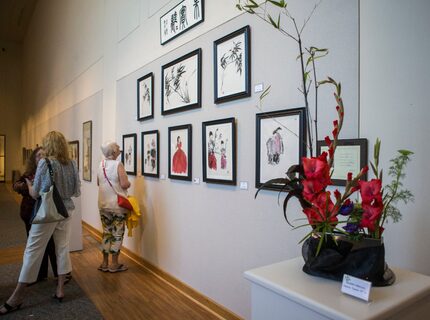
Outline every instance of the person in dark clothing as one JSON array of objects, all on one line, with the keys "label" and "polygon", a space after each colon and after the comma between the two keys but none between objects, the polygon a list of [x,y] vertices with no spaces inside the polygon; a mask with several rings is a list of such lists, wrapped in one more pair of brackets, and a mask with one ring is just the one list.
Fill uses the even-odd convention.
[{"label": "person in dark clothing", "polygon": [[[39,160],[44,156],[42,147],[37,147],[32,153],[26,164],[26,168],[24,173],[13,185],[13,190],[22,195],[22,199],[20,207],[20,215],[25,225],[27,236],[28,237],[31,226],[31,219],[34,205],[36,200],[35,200],[30,196],[27,184],[25,179],[33,180]],[[48,275],[48,258],[49,258],[54,276],[57,277],[57,268],[54,238],[52,236],[48,243],[45,251],[40,269],[38,274],[37,281],[41,281],[47,279]]]}]

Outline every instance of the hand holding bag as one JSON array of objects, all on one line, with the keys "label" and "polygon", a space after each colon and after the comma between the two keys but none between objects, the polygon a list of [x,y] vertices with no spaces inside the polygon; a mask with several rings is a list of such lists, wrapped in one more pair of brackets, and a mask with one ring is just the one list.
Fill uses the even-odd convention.
[{"label": "hand holding bag", "polygon": [[113,190],[117,195],[117,202],[119,206],[126,209],[130,211],[133,211],[133,208],[129,200],[125,197],[121,195],[116,192],[106,174],[105,166],[105,162],[103,160],[102,166],[105,178]]},{"label": "hand holding bag", "polygon": [[51,186],[47,192],[40,192],[40,197],[36,201],[33,211],[33,215],[31,221],[32,224],[36,224],[49,223],[56,222],[64,220],[69,217],[68,212],[60,195],[54,181],[52,167],[50,161],[46,158],[46,162],[48,167],[51,181]]}]

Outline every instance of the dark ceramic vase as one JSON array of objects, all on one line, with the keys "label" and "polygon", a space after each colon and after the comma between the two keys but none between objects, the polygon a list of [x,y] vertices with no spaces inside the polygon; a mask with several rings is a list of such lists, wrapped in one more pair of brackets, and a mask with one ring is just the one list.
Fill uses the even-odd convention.
[{"label": "dark ceramic vase", "polygon": [[326,237],[318,254],[316,255],[320,237],[316,236],[310,237],[303,243],[302,250],[302,254],[305,261],[303,268],[304,272],[311,275],[330,279],[338,281],[342,281],[344,273],[371,282],[373,286],[389,286],[395,282],[395,275],[385,262],[385,253],[384,244],[382,239],[373,239],[365,238],[359,241],[354,242],[341,235],[331,235]]}]

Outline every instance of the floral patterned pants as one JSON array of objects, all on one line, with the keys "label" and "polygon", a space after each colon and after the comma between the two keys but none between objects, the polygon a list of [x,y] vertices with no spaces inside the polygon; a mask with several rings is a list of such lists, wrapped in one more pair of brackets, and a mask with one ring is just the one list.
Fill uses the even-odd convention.
[{"label": "floral patterned pants", "polygon": [[119,254],[123,240],[124,233],[125,231],[126,213],[118,213],[103,209],[101,209],[100,212],[101,220],[103,228],[103,236],[101,246],[102,253]]}]

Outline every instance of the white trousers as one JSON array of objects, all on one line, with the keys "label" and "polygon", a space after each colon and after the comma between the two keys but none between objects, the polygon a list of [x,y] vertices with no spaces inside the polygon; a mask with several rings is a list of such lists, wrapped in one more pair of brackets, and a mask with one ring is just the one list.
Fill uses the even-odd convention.
[{"label": "white trousers", "polygon": [[55,247],[57,262],[57,271],[59,275],[63,275],[72,271],[71,262],[69,252],[69,246],[71,230],[71,218],[73,214],[73,210],[69,210],[69,218],[63,221],[59,222],[40,224],[33,224],[30,230],[23,258],[23,263],[18,281],[22,283],[31,283],[36,281],[45,250],[50,237],[53,236]]}]

